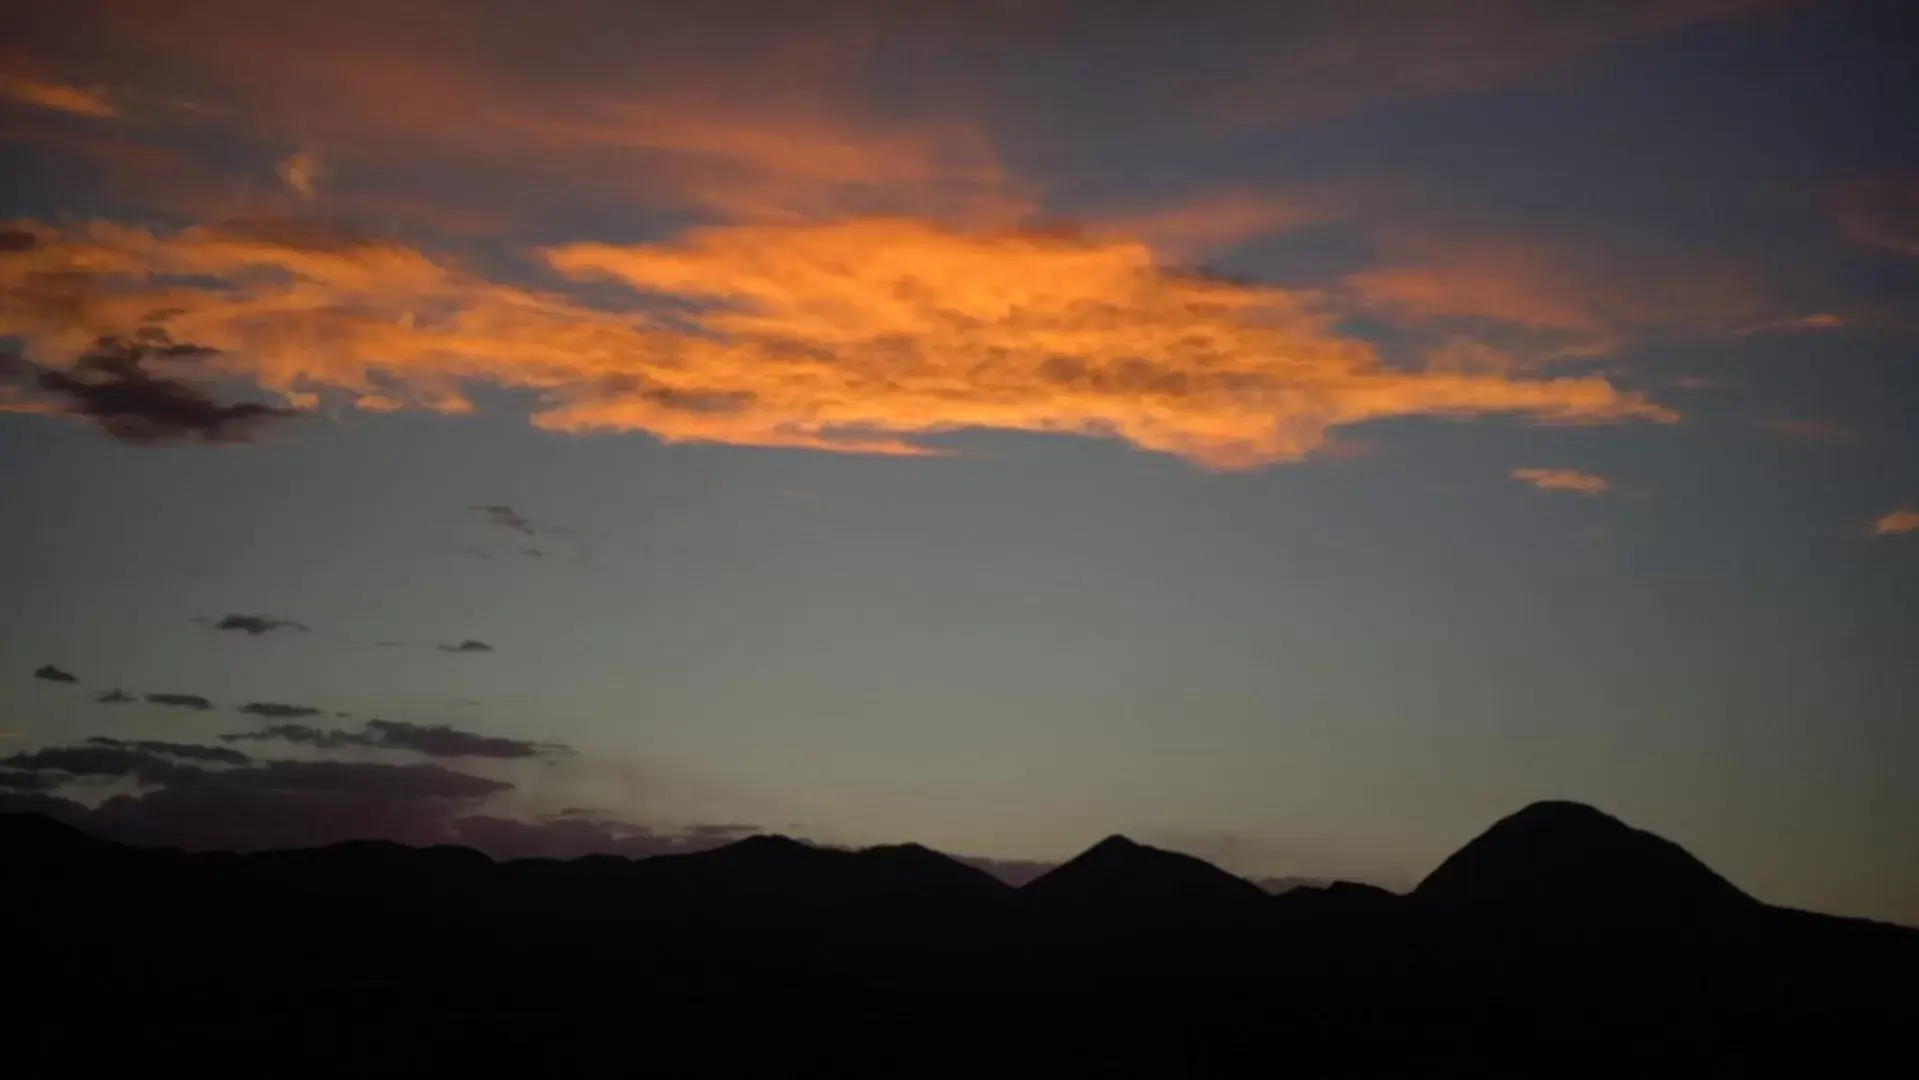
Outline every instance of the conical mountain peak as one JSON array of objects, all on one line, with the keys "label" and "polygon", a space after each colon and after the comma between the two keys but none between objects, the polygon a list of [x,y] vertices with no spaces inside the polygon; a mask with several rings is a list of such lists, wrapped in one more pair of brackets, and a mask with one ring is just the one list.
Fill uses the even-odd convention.
[{"label": "conical mountain peak", "polygon": [[1556,914],[1579,912],[1604,917],[1633,911],[1727,909],[1752,905],[1751,899],[1674,842],[1629,825],[1593,807],[1576,802],[1546,801],[1533,803],[1501,820],[1451,856],[1420,884],[1413,894],[1422,901],[1446,906],[1518,908]]}]

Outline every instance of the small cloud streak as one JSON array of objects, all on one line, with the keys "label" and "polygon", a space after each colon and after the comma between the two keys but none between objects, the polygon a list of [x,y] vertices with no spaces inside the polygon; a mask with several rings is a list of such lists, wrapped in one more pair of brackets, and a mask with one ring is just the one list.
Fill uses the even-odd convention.
[{"label": "small cloud streak", "polygon": [[175,693],[146,693],[143,698],[147,703],[161,706],[191,709],[198,711],[209,711],[214,707],[210,700],[200,695]]},{"label": "small cloud streak", "polygon": [[512,506],[501,504],[471,506],[472,510],[482,515],[490,524],[515,531],[528,536],[536,535],[539,530],[530,519],[520,514]]},{"label": "small cloud streak", "polygon": [[1573,492],[1590,496],[1602,495],[1611,490],[1611,484],[1607,479],[1598,475],[1570,469],[1542,468],[1521,468],[1512,470],[1511,477],[1543,491]]},{"label": "small cloud streak", "polygon": [[308,627],[296,621],[255,614],[227,614],[214,625],[214,630],[242,632],[250,636],[259,636],[280,629],[291,629],[306,633]]},{"label": "small cloud streak", "polygon": [[1735,332],[1739,336],[1773,333],[1783,333],[1839,329],[1848,325],[1842,317],[1829,313],[1814,313],[1805,315],[1770,321],[1743,328]]},{"label": "small cloud streak", "polygon": [[317,195],[317,183],[322,171],[321,163],[317,155],[303,151],[289,155],[275,166],[277,175],[288,191],[304,201],[312,201]]},{"label": "small cloud streak", "polygon": [[1872,527],[1872,535],[1880,537],[1919,533],[1919,509],[1902,508],[1888,513],[1875,521]]},{"label": "small cloud streak", "polygon": [[322,710],[312,707],[270,702],[253,702],[240,707],[238,711],[245,714],[276,719],[296,719],[321,715]]},{"label": "small cloud streak", "polygon": [[132,695],[119,688],[115,688],[98,696],[95,701],[104,704],[117,704],[130,703],[136,700]]},{"label": "small cloud streak", "polygon": [[98,119],[118,119],[123,114],[102,92],[35,78],[21,73],[0,73],[0,95],[19,103],[68,114]]},{"label": "small cloud streak", "polygon": [[372,718],[358,732],[316,727],[295,723],[273,725],[257,731],[221,735],[224,741],[279,741],[325,749],[359,748],[408,751],[435,758],[472,758],[517,759],[571,754],[571,749],[563,744],[484,735],[444,725],[427,726]]},{"label": "small cloud streak", "polygon": [[488,653],[494,651],[493,647],[483,642],[472,639],[467,639],[456,645],[440,645],[436,647],[441,651],[455,653]]},{"label": "small cloud streak", "polygon": [[80,682],[76,676],[54,665],[46,664],[36,669],[33,673],[34,678],[42,680],[70,684]]},{"label": "small cloud streak", "polygon": [[92,736],[85,740],[86,745],[138,751],[180,759],[230,765],[245,765],[251,761],[247,754],[227,747],[216,747],[157,740],[125,740],[104,736]]}]

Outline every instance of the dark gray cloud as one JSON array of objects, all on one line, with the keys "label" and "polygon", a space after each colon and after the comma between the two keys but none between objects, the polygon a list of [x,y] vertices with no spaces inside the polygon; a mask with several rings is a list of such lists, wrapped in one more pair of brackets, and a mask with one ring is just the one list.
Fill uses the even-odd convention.
[{"label": "dark gray cloud", "polygon": [[251,757],[233,748],[181,743],[162,740],[126,740],[105,736],[93,736],[85,740],[86,745],[125,749],[190,760],[231,765],[244,765],[250,763]]},{"label": "dark gray cloud", "polygon": [[0,765],[24,771],[62,773],[74,778],[130,778],[145,784],[157,785],[190,782],[204,771],[196,766],[183,764],[144,750],[120,746],[83,745],[45,748],[16,754],[0,760]]},{"label": "dark gray cloud", "polygon": [[456,645],[440,645],[436,647],[442,651],[457,653],[477,653],[494,651],[491,646],[483,642],[472,639],[467,639]]},{"label": "dark gray cloud", "polygon": [[49,681],[65,683],[78,683],[78,678],[69,672],[50,664],[44,664],[33,672],[33,678]]},{"label": "dark gray cloud", "polygon": [[366,747],[374,744],[366,734],[317,727],[298,723],[274,724],[255,731],[223,734],[219,737],[225,741],[281,741],[324,749],[339,749],[351,747]]},{"label": "dark gray cloud", "polygon": [[366,729],[377,745],[384,748],[412,750],[433,757],[526,758],[545,754],[570,752],[563,745],[482,735],[443,725],[425,726],[374,719],[367,722]]},{"label": "dark gray cloud", "polygon": [[513,507],[503,504],[492,504],[471,506],[470,509],[482,515],[489,524],[509,529],[527,536],[537,535],[540,530],[531,520],[517,512]]},{"label": "dark gray cloud", "polygon": [[255,614],[227,614],[214,625],[215,630],[244,632],[250,636],[257,636],[281,629],[291,629],[303,632],[307,631],[308,627],[296,621]]},{"label": "dark gray cloud", "polygon": [[22,230],[8,229],[0,229],[0,253],[20,253],[34,250],[38,245],[37,238],[31,233]]},{"label": "dark gray cloud", "polygon": [[[209,768],[168,760],[166,756],[220,755],[223,748],[114,740],[102,735],[81,746],[43,749],[0,761],[0,812],[40,812],[100,836],[129,843],[206,850],[252,851],[316,846],[352,839],[385,839],[414,845],[464,844],[498,858],[570,858],[598,854],[638,858],[711,849],[759,830],[747,824],[716,823],[663,828],[628,822],[577,806],[542,820],[520,820],[482,812],[486,799],[512,788],[507,782],[460,773],[435,764],[393,765],[335,761],[244,760],[230,768]],[[141,792],[113,797],[93,809],[54,793],[62,784],[98,778],[131,778],[143,785]]]},{"label": "dark gray cloud", "polygon": [[33,384],[43,397],[59,405],[64,412],[90,421],[114,439],[140,446],[176,442],[233,443],[250,441],[255,431],[266,422],[303,415],[298,411],[259,403],[222,403],[191,383],[158,375],[145,366],[151,361],[193,360],[212,352],[204,347],[172,342],[163,331],[147,328],[132,338],[101,338],[68,369],[40,368]]},{"label": "dark gray cloud", "polygon": [[206,697],[192,694],[168,693],[148,693],[143,696],[145,701],[151,704],[207,711],[214,707]]},{"label": "dark gray cloud", "polygon": [[282,741],[324,749],[340,749],[354,747],[415,752],[430,757],[516,759],[571,753],[564,744],[483,735],[444,725],[429,726],[377,719],[370,719],[359,732],[320,728],[302,724],[279,724],[251,732],[225,734],[220,737],[226,741]]},{"label": "dark gray cloud", "polygon": [[335,761],[306,761],[272,760],[247,769],[231,770],[217,774],[217,784],[226,789],[299,793],[324,793],[406,800],[421,799],[478,799],[512,789],[511,783],[454,771],[435,764],[393,764]]},{"label": "dark gray cloud", "polygon": [[65,778],[59,775],[30,769],[20,770],[0,769],[0,788],[30,791],[42,791],[49,790],[65,782]]},{"label": "dark gray cloud", "polygon": [[[455,820],[474,811],[486,798],[512,788],[506,782],[460,773],[432,764],[391,765],[332,761],[266,761],[216,769],[174,761],[137,745],[89,745],[36,750],[0,761],[0,773],[11,791],[0,791],[0,811],[39,811],[99,835],[131,843],[245,851],[322,844],[357,838],[382,838],[417,844],[452,843],[460,839]],[[47,792],[67,783],[102,778],[137,780],[143,791],[110,798],[94,809]],[[222,748],[197,747],[192,750],[216,755]]]},{"label": "dark gray cloud", "polygon": [[312,707],[273,702],[252,702],[240,707],[238,711],[245,714],[278,719],[294,719],[311,717],[321,715],[323,710]]},{"label": "dark gray cloud", "polygon": [[97,696],[96,700],[101,703],[112,704],[129,703],[136,699],[119,687]]}]

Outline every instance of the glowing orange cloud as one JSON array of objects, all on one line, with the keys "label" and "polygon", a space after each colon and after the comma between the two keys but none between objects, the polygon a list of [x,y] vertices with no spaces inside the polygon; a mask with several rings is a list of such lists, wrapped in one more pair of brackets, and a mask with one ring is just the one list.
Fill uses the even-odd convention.
[{"label": "glowing orange cloud", "polygon": [[120,117],[120,111],[111,101],[99,92],[36,78],[20,73],[0,72],[0,95],[20,103],[69,114],[100,119],[114,119]]},{"label": "glowing orange cloud", "polygon": [[1876,520],[1872,528],[1872,535],[1877,536],[1901,535],[1919,532],[1919,510],[1903,508],[1891,512]]},{"label": "glowing orange cloud", "polygon": [[1508,372],[1388,368],[1366,343],[1339,334],[1312,294],[1169,272],[1144,243],[1025,232],[965,232],[898,217],[818,224],[711,227],[652,245],[567,244],[538,253],[552,269],[574,279],[618,282],[633,290],[631,302],[615,308],[488,280],[405,246],[282,226],[248,232],[200,227],[164,234],[100,222],[66,232],[28,225],[32,241],[0,261],[0,333],[22,335],[39,363],[64,363],[101,334],[126,335],[157,321],[175,338],[223,350],[209,362],[308,408],[330,400],[373,409],[467,410],[463,385],[481,383],[534,390],[543,402],[532,422],[567,433],[645,431],[662,439],[900,454],[928,453],[921,436],[970,428],[1111,437],[1217,469],[1244,469],[1298,459],[1324,446],[1331,429],[1393,417],[1509,414],[1557,424],[1677,419],[1672,412],[1596,377],[1522,378]]},{"label": "glowing orange cloud", "polygon": [[1544,491],[1563,491],[1595,496],[1607,493],[1611,488],[1610,482],[1604,477],[1576,470],[1547,468],[1521,468],[1511,471],[1512,478]]}]

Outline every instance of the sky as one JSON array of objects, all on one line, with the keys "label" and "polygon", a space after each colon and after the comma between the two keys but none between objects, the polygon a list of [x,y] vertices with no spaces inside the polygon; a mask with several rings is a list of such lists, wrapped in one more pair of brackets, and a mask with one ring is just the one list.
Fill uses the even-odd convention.
[{"label": "sky", "polygon": [[1016,873],[1119,832],[1257,876],[1348,877],[1406,889],[1493,820],[1539,798],[1580,799],[1671,838],[1765,901],[1919,924],[1919,424],[1919,89],[1913,17],[1897,3],[1301,4],[463,2],[26,1],[0,55],[0,801],[140,841],[249,848],[371,835],[529,855],[686,850],[762,830],[848,846],[914,840]]}]

